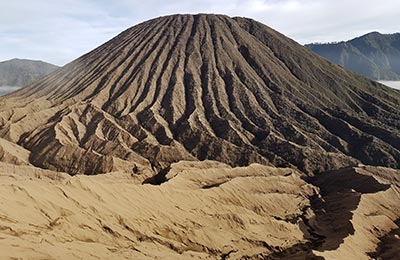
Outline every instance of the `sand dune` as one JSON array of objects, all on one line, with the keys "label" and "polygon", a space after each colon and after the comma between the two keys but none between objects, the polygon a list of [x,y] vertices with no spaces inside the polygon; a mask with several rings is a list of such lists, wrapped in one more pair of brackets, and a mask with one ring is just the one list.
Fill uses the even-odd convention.
[{"label": "sand dune", "polygon": [[[173,165],[162,185],[139,184],[134,176],[118,173],[93,176],[75,176],[47,171],[27,166],[0,164],[1,187],[0,192],[0,259],[156,259],[243,259],[320,259],[369,259],[367,253],[374,252],[381,237],[397,227],[394,221],[400,217],[399,171],[370,168],[357,168],[347,180],[348,190],[330,190],[323,193],[326,184],[340,186],[341,173],[328,173],[326,179],[319,182],[320,188],[307,183],[301,179],[302,174],[291,169],[280,169],[258,165],[235,169],[217,162],[181,162]],[[350,229],[340,233],[335,227],[336,219],[330,219],[339,214]],[[333,199],[325,209],[327,215],[321,214],[315,200],[323,201],[328,198]],[[359,202],[353,203],[339,194],[344,192],[353,193]],[[347,210],[351,210],[351,215],[346,219]],[[359,187],[370,187],[364,190]],[[363,185],[358,184],[363,179]]]}]

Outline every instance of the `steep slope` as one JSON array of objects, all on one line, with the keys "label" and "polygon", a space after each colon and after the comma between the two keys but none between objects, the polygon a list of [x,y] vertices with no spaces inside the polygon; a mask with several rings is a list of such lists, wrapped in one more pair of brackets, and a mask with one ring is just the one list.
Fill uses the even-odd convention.
[{"label": "steep slope", "polygon": [[34,84],[0,100],[0,136],[31,151],[29,160],[34,166],[72,173],[94,174],[120,170],[134,173],[149,167],[156,171],[167,170],[171,163],[183,160],[216,160],[234,166],[248,165],[254,163],[296,168],[309,174],[335,169],[360,163],[400,168],[400,92],[361,77],[330,63],[293,41],[264,25],[250,19],[213,15],[175,15],[154,19],[130,28],[113,39]]},{"label": "steep slope", "polygon": [[346,42],[327,44],[312,44],[306,45],[306,47],[331,61],[355,72],[375,80],[400,80],[400,33],[392,34],[382,34],[375,32],[373,32]]},{"label": "steep slope", "polygon": [[30,152],[15,144],[4,139],[0,138],[0,161],[17,165],[29,165],[29,158]]}]

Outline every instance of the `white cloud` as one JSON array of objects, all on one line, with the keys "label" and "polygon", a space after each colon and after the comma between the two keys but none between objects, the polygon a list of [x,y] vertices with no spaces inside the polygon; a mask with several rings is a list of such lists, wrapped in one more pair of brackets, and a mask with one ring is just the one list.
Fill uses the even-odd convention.
[{"label": "white cloud", "polygon": [[325,41],[346,40],[374,30],[386,33],[400,31],[400,25],[396,22],[400,13],[400,0],[386,0],[380,5],[376,1],[354,0],[250,0],[202,0],[179,0],[116,0],[112,1],[100,0],[38,0],[34,1],[26,0],[14,0],[0,2],[0,60],[10,59],[15,57],[41,59],[61,65],[75,58],[96,47],[125,29],[140,22],[157,16],[178,13],[220,13],[235,16],[247,16],[260,21],[272,27],[302,43],[318,41]]}]

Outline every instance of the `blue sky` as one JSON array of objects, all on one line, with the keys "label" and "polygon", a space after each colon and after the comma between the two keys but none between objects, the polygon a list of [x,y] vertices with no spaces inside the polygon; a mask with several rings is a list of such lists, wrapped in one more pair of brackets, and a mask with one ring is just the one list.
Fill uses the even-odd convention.
[{"label": "blue sky", "polygon": [[138,23],[158,16],[179,13],[218,13],[233,16],[241,16],[250,17],[260,21],[294,39],[301,43],[320,42],[325,42],[350,39],[372,31],[379,31],[383,33],[400,32],[400,26],[398,22],[400,15],[400,0],[384,0],[380,5],[377,1],[353,0],[231,0],[201,0],[180,1],[176,0],[115,0],[111,1],[99,0],[14,0],[10,1],[0,0],[0,61],[15,58],[24,58],[44,60],[59,65],[63,65],[91,50],[126,29]]}]

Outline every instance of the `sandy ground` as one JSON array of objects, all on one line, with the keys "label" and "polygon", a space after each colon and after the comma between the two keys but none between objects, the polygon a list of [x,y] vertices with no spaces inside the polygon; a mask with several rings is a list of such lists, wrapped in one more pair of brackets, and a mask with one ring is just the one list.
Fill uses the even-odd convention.
[{"label": "sandy ground", "polygon": [[289,215],[301,215],[301,209],[309,204],[307,197],[315,192],[313,187],[303,181],[291,169],[277,170],[263,166],[255,165],[242,169],[234,169],[218,164],[208,164],[206,170],[178,163],[176,170],[170,173],[176,177],[160,186],[139,185],[129,176],[113,174],[92,177],[84,176],[71,177],[24,166],[1,165],[0,214],[0,259],[153,259],[158,257],[164,259],[219,259],[225,253],[240,256],[257,254],[270,251],[263,246],[264,242],[273,247],[288,247],[304,241],[302,232],[298,223],[290,223],[277,219],[284,219]]},{"label": "sandy ground", "polygon": [[[209,162],[181,162],[173,165],[162,185],[138,184],[134,176],[117,173],[94,176],[71,176],[61,173],[51,172],[29,166],[18,166],[0,163],[0,259],[203,259],[303,259],[308,254],[322,256],[326,259],[370,259],[366,253],[375,251],[380,237],[396,227],[393,220],[400,216],[398,206],[400,202],[399,187],[394,185],[384,191],[368,194],[357,193],[362,198],[351,219],[355,232],[349,235],[333,250],[306,252],[310,236],[306,223],[316,222],[310,200],[320,190],[304,181],[298,172],[290,169],[279,169],[255,164],[248,167],[233,169],[221,163]],[[381,183],[398,182],[389,173],[380,178]],[[333,204],[340,205],[347,202],[338,200]]]}]

